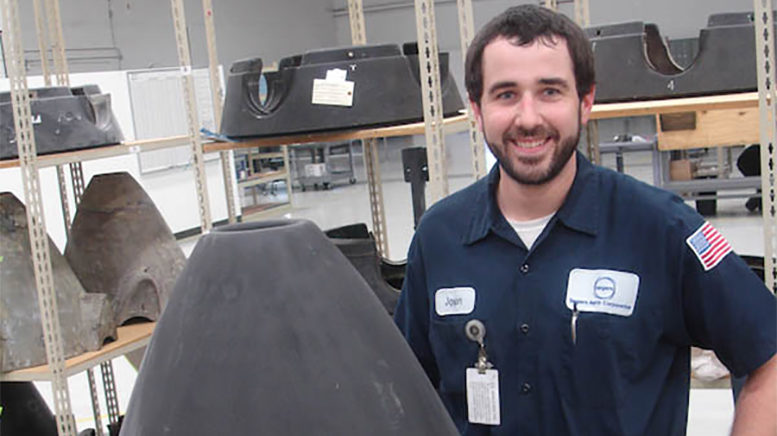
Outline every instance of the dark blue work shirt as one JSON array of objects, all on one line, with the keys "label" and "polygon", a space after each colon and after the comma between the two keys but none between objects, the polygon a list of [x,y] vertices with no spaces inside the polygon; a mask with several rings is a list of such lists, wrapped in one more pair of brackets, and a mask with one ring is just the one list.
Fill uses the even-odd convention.
[{"label": "dark blue work shirt", "polygon": [[[777,300],[739,257],[732,252],[707,271],[688,240],[705,222],[677,196],[612,171],[594,166],[578,153],[576,178],[566,200],[529,251],[502,215],[493,196],[500,176],[496,166],[489,176],[437,203],[425,213],[410,247],[404,288],[394,318],[420,361],[462,434],[539,435],[680,435],[686,434],[691,345],[713,350],[734,375],[741,376],[759,367],[775,353]],[[482,321],[486,327],[485,346],[488,359],[499,372],[501,426],[491,426],[468,423],[464,373],[477,362],[478,346],[465,336],[464,324],[473,318]],[[614,271],[639,280],[630,286],[632,306],[630,315],[621,307],[613,313],[593,310],[579,311],[572,341],[572,311],[567,303],[573,270],[589,272]],[[474,307],[452,314],[434,306],[439,289],[474,288]],[[621,290],[598,284],[590,290],[604,299]]]}]

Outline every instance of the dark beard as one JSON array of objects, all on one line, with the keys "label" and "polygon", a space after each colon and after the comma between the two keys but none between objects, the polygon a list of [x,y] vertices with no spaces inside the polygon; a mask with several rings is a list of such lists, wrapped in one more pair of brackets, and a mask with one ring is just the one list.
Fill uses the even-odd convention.
[{"label": "dark beard", "polygon": [[[527,185],[542,185],[554,179],[561,171],[575,152],[580,136],[580,112],[578,118],[578,127],[576,135],[563,141],[552,157],[549,168],[543,173],[538,175],[528,174],[521,174],[512,164],[509,158],[500,152],[503,150],[493,147],[483,131],[484,139],[492,153],[496,158],[500,166],[508,176],[520,184]],[[550,132],[552,137],[558,138],[558,132]],[[503,144],[506,144],[508,137],[503,138]],[[527,160],[523,161],[527,163],[532,163]]]}]

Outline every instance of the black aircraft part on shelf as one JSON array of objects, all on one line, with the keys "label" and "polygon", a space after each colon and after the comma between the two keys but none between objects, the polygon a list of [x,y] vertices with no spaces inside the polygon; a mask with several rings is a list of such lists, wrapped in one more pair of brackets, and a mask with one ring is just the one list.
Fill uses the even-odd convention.
[{"label": "black aircraft part on shelf", "polygon": [[595,101],[599,103],[697,96],[753,91],[757,90],[755,36],[752,12],[710,15],[707,27],[701,30],[699,36],[699,53],[688,68],[683,69],[675,63],[656,25],[639,22],[632,22],[590,27],[585,29],[593,48],[594,53],[597,84]]},{"label": "black aircraft part on shelf", "polygon": [[312,222],[301,220],[248,222],[218,228],[200,238],[175,286],[169,304],[157,324],[133,390],[121,431],[121,436],[138,436],[166,432],[173,435],[395,435],[454,435],[458,432],[415,356],[373,292],[347,259]]},{"label": "black aircraft part on shelf", "polygon": [[404,181],[411,184],[411,193],[414,222],[414,229],[417,228],[421,218],[426,209],[425,196],[425,186],[429,179],[426,147],[409,147],[401,150],[401,156],[403,167]]},{"label": "black aircraft part on shelf", "polygon": [[130,174],[122,172],[97,175],[92,178],[85,190],[76,212],[65,251],[65,256],[88,293],[106,293],[112,296],[116,325],[122,325],[135,317],[155,321],[165,306],[174,284],[185,262],[185,257],[167,224],[149,196]]},{"label": "black aircraft part on shelf", "polygon": [[57,436],[57,427],[55,417],[32,382],[0,382],[0,405],[4,408],[0,417],[0,435],[5,436]]},{"label": "black aircraft part on shelf", "polygon": [[[12,193],[0,193],[0,290],[0,369],[4,372],[47,363],[35,277],[25,207]],[[53,281],[56,297],[64,354],[68,357],[99,349],[107,338],[117,338],[110,296],[87,293],[52,240],[47,236]]]},{"label": "black aircraft part on shelf", "polygon": [[[115,144],[119,143],[123,138],[120,128],[112,113],[110,95],[102,93],[97,85],[86,85],[79,87],[49,87],[30,90],[30,106],[37,154],[41,155]],[[18,157],[18,148],[16,140],[12,105],[9,92],[0,92],[0,159],[10,159]]]},{"label": "black aircraft part on shelf", "polygon": [[[260,80],[262,76],[262,60],[258,58],[243,60],[234,63],[228,72],[227,88],[222,118],[221,133],[232,138],[256,137],[391,125],[423,120],[422,96],[417,47],[416,43],[407,43],[401,48],[396,44],[357,46],[311,51],[304,54],[282,58],[277,71],[264,73],[266,84],[266,99],[260,99]],[[326,79],[330,70],[341,70],[346,82],[353,82],[352,105],[313,104],[313,94],[320,95],[321,91],[313,81]],[[448,53],[440,53],[440,68],[443,114],[453,115],[465,108],[448,67]]]},{"label": "black aircraft part on shelf", "polygon": [[388,313],[393,316],[401,290],[391,285],[384,276],[382,265],[388,263],[404,269],[404,263],[400,265],[382,258],[378,253],[374,237],[368,230],[366,224],[359,223],[328,230],[325,233],[332,243],[334,243],[362,276],[378,298]]}]

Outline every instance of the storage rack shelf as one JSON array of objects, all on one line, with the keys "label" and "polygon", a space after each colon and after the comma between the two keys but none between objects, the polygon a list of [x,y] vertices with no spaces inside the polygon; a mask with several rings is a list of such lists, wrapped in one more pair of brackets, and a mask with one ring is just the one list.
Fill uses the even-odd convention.
[{"label": "storage rack shelf", "polygon": [[[104,362],[131,352],[148,344],[156,323],[148,322],[117,327],[117,340],[107,344],[97,351],[84,353],[66,360],[64,376],[69,377]],[[52,373],[47,365],[38,366],[0,373],[0,381],[52,381]]]},{"label": "storage rack shelf", "polygon": [[[236,142],[212,142],[203,146],[203,151],[207,153],[219,151],[234,150],[242,148],[267,147],[282,145],[288,145],[327,142],[334,142],[348,140],[356,140],[424,134],[425,128],[425,122],[414,123],[385,127],[341,130],[328,132],[320,132],[259,138]],[[467,115],[458,115],[444,119],[444,133],[451,133],[466,130]]]}]

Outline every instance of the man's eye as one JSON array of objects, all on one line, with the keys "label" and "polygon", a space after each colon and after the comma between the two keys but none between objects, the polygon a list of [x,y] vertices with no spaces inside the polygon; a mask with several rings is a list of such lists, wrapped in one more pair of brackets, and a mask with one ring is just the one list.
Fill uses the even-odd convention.
[{"label": "man's eye", "polygon": [[515,95],[515,93],[511,91],[506,91],[498,94],[497,95],[497,99],[501,100],[505,100],[512,99]]},{"label": "man's eye", "polygon": [[555,96],[560,94],[560,90],[559,90],[555,88],[547,88],[543,90],[543,94],[547,96]]}]

